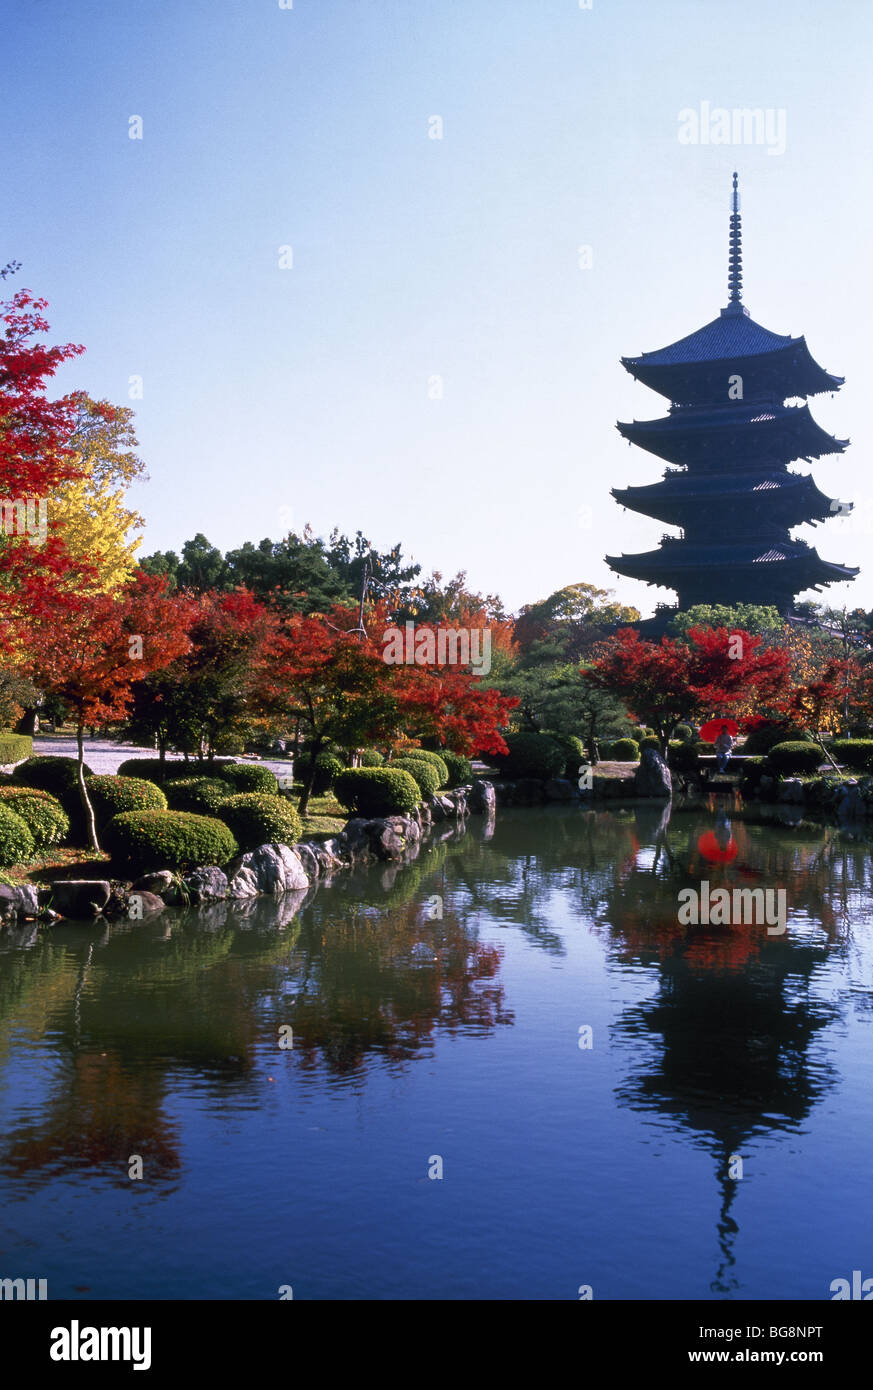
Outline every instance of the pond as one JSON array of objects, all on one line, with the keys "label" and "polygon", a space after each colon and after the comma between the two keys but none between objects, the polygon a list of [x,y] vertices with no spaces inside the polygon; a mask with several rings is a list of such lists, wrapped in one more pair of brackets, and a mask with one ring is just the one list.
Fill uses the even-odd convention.
[{"label": "pond", "polygon": [[[0,1276],[47,1278],[49,1298],[277,1299],[290,1285],[295,1299],[577,1299],[589,1287],[595,1299],[829,1299],[832,1280],[873,1271],[870,1174],[873,1170],[873,878],[868,840],[836,827],[747,823],[705,807],[515,810],[436,845],[411,865],[343,874],[306,900],[170,912],[139,923],[67,925],[0,935]],[[699,883],[785,889],[786,927],[679,925],[678,894]]]}]

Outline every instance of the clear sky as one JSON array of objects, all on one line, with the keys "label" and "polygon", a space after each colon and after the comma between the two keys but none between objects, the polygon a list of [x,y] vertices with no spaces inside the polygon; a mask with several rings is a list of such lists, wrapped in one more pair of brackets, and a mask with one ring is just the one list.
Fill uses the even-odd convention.
[{"label": "clear sky", "polygon": [[[730,174],[740,170],[746,302],[754,318],[777,333],[804,334],[818,363],[848,380],[838,395],[811,403],[821,425],[854,443],[846,454],[811,466],[821,490],[856,503],[856,516],[807,531],[824,558],[863,566],[855,584],[831,587],[828,601],[873,607],[873,530],[870,265],[873,9],[866,0],[592,0],[405,0],[223,0],[33,0],[3,7],[3,198],[1,258],[24,262],[16,282],[48,297],[55,340],[84,342],[88,354],[66,368],[60,382],[134,407],[150,479],[131,498],[148,522],[142,552],[175,547],[200,530],[222,549],[296,529],[363,531],[381,548],[400,540],[426,571],[466,569],[473,588],[500,593],[511,610],[580,579],[610,587],[646,612],[672,594],[611,575],[602,555],[652,548],[665,527],[618,508],[609,487],[656,480],[664,465],[620,440],[614,421],[662,415],[664,402],[625,374],[618,357],[656,348],[703,325],[725,304]],[[771,112],[770,143],[682,143],[679,112],[756,107]],[[128,400],[130,377],[142,377],[142,400]],[[129,139],[131,116],[142,117],[142,140]]]}]

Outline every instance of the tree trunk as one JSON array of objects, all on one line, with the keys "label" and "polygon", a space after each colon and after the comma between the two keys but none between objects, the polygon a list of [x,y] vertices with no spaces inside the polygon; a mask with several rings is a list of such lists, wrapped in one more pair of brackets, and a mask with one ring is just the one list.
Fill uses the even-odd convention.
[{"label": "tree trunk", "polygon": [[84,773],[84,725],[79,721],[77,729],[78,764],[77,769],[81,803],[85,812],[90,848],[99,853],[100,847],[97,835],[95,818],[93,808],[88,795]]},{"label": "tree trunk", "polygon": [[311,749],[309,767],[305,784],[298,806],[298,810],[301,816],[306,816],[316,773],[316,759],[322,748],[325,740],[317,737]]}]

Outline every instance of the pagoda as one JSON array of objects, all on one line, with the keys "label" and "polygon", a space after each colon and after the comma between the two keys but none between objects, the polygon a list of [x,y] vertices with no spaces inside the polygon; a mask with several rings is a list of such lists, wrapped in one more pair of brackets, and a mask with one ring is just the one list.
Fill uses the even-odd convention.
[{"label": "pagoda", "polygon": [[[742,302],[741,223],[737,176],[734,172],[729,235],[729,302],[716,319],[666,348],[620,360],[630,374],[670,402],[668,414],[659,419],[617,424],[620,435],[668,463],[662,479],[654,484],[610,490],[620,504],[679,529],[679,535],[663,535],[658,549],[635,555],[607,556],[607,562],[616,573],[676,591],[679,611],[700,604],[750,603],[776,606],[787,616],[798,592],[853,578],[859,569],[824,561],[807,542],[791,539],[790,528],[848,512],[852,505],[830,500],[807,473],[793,471],[788,464],[844,452],[849,441],[835,438],[816,425],[805,399],[839,389],[844,379],[827,373],[811,356],[804,337],[779,336],[753,321]],[[670,612],[660,605],[658,627],[666,623]]]}]

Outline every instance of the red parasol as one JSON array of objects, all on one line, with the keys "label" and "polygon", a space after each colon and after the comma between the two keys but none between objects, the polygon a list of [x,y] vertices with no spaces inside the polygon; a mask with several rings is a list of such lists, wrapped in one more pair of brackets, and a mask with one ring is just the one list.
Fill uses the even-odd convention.
[{"label": "red parasol", "polygon": [[701,835],[698,841],[698,849],[705,859],[714,863],[730,863],[738,855],[739,847],[731,834],[724,845],[713,831],[708,831]]},{"label": "red parasol", "polygon": [[701,727],[699,737],[703,742],[714,742],[725,726],[730,734],[735,738],[738,732],[738,725],[734,720],[727,718],[716,718],[708,721]]}]

